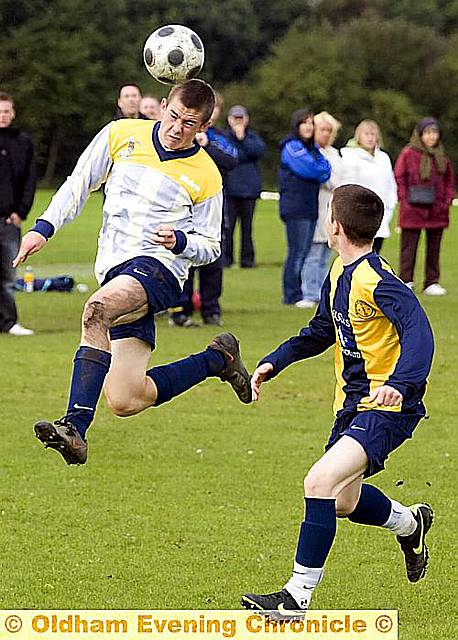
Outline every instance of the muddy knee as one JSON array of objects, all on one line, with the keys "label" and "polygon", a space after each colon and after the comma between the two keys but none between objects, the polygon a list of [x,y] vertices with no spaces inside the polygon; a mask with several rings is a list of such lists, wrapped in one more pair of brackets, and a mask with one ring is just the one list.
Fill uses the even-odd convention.
[{"label": "muddy knee", "polygon": [[83,315],[83,328],[87,331],[97,327],[101,327],[108,329],[110,325],[110,321],[106,303],[102,300],[89,300],[85,305]]}]

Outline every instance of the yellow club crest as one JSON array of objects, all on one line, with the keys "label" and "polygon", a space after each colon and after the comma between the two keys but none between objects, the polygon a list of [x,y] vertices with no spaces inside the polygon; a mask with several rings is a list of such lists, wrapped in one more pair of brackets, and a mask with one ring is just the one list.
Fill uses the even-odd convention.
[{"label": "yellow club crest", "polygon": [[358,298],[355,303],[355,312],[358,317],[364,319],[369,319],[375,316],[376,312],[375,308],[373,307],[365,301]]}]

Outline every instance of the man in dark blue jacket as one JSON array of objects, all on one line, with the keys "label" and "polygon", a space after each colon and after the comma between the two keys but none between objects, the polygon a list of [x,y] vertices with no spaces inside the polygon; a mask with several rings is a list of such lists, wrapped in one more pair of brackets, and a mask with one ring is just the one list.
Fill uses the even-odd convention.
[{"label": "man in dark blue jacket", "polygon": [[225,185],[226,201],[226,228],[224,254],[225,266],[230,266],[233,262],[233,236],[236,223],[239,217],[241,224],[241,268],[250,268],[255,266],[255,254],[252,236],[252,224],[256,200],[259,196],[261,191],[261,176],[258,162],[265,152],[266,146],[260,135],[248,127],[249,121],[249,115],[244,106],[236,105],[229,110],[227,136],[230,141],[237,146],[239,163],[236,168],[229,172]]}]

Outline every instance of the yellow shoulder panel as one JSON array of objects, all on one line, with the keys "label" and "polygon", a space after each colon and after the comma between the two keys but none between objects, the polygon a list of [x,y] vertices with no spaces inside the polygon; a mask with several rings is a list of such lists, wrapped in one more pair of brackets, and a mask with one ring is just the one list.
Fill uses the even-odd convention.
[{"label": "yellow shoulder panel", "polygon": [[179,157],[161,161],[157,153],[152,140],[152,133],[155,122],[142,120],[123,119],[113,122],[110,131],[110,153],[114,163],[125,163],[145,166],[164,175],[178,183],[188,194],[192,203],[197,204],[219,193],[222,188],[222,181],[220,173],[210,156],[202,149],[190,157]]}]

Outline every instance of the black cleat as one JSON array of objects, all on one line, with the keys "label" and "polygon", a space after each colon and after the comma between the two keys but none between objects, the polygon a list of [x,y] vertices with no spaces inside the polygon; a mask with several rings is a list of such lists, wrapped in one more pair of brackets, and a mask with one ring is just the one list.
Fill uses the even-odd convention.
[{"label": "black cleat", "polygon": [[417,504],[410,507],[417,522],[417,528],[410,536],[397,536],[398,541],[404,554],[408,580],[413,583],[418,581],[425,576],[429,556],[425,541],[425,537],[433,522],[433,512],[431,508],[428,504]]},{"label": "black cleat", "polygon": [[250,376],[242,361],[240,352],[239,343],[236,337],[230,333],[222,333],[214,338],[209,347],[221,352],[225,357],[227,365],[219,377],[223,381],[227,381],[232,387],[242,403],[249,404],[252,400],[252,394],[250,382]]},{"label": "black cleat", "polygon": [[247,609],[262,611],[271,614],[276,614],[276,617],[293,618],[297,619],[298,615],[306,613],[306,608],[301,609],[297,603],[291,595],[286,589],[282,589],[281,591],[263,595],[250,593],[242,595],[241,605]]},{"label": "black cleat", "polygon": [[45,446],[45,448],[50,448],[54,449],[60,453],[68,465],[75,464],[84,464],[87,459],[87,443],[72,424],[63,418],[52,423],[45,421],[38,422],[34,425],[34,429],[36,436]]}]

